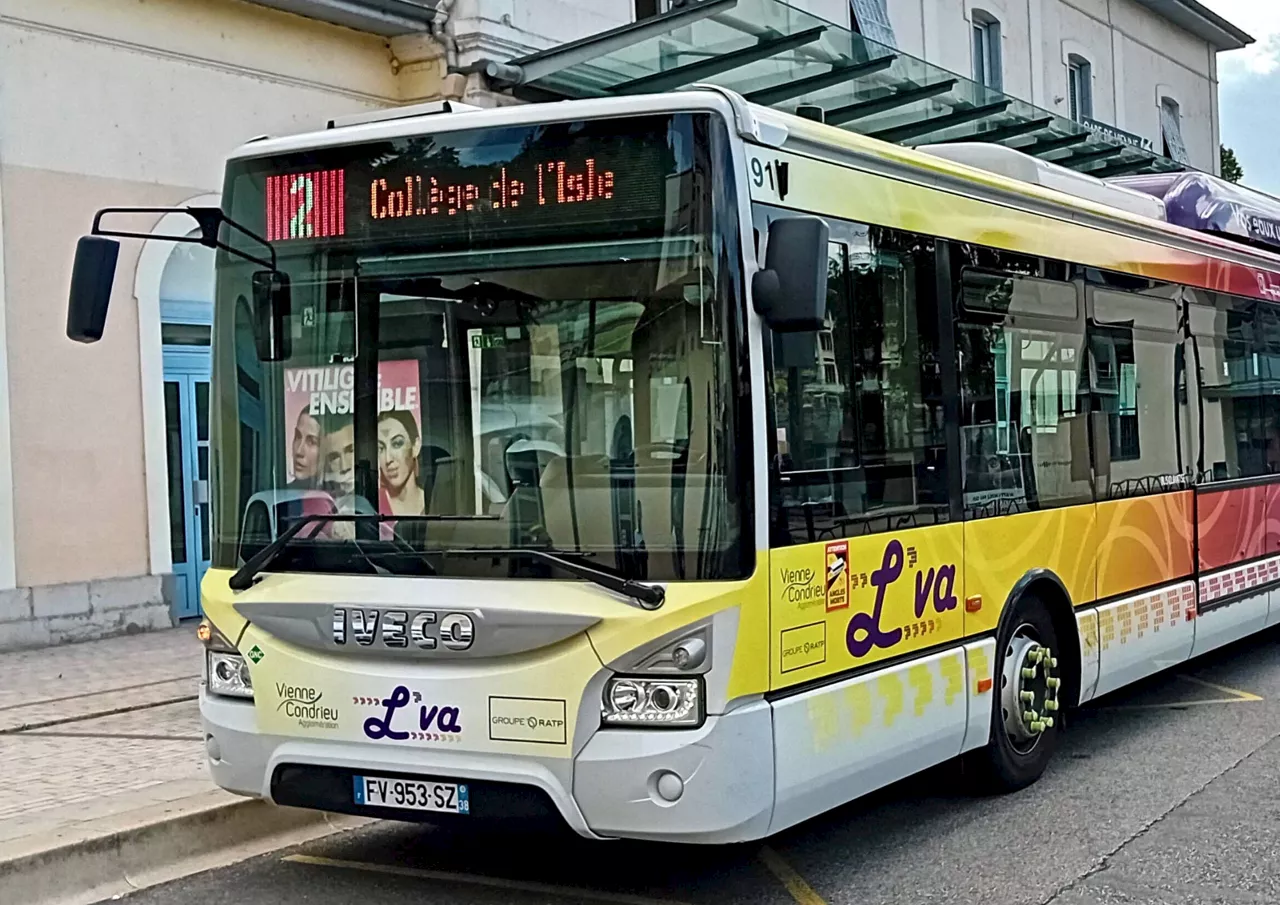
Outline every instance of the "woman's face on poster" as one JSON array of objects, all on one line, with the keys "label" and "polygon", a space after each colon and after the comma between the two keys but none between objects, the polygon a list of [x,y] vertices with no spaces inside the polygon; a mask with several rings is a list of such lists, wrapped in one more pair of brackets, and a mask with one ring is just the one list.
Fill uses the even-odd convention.
[{"label": "woman's face on poster", "polygon": [[416,472],[416,462],[420,449],[420,443],[412,439],[405,427],[399,420],[393,417],[385,417],[379,421],[378,436],[380,470],[383,484],[391,491],[400,491]]},{"label": "woman's face on poster", "polygon": [[293,479],[301,481],[314,479],[318,473],[320,454],[320,426],[318,420],[304,408],[297,417],[292,444]]}]

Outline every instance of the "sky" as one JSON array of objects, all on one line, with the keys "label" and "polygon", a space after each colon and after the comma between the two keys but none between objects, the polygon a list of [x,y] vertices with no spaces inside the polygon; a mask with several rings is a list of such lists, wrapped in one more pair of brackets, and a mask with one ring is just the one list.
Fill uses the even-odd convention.
[{"label": "sky", "polygon": [[1255,38],[1256,43],[1243,50],[1219,54],[1221,138],[1224,144],[1234,149],[1244,171],[1245,184],[1280,196],[1280,157],[1277,153],[1277,139],[1280,135],[1280,0],[1199,0],[1202,4],[1237,25]]}]

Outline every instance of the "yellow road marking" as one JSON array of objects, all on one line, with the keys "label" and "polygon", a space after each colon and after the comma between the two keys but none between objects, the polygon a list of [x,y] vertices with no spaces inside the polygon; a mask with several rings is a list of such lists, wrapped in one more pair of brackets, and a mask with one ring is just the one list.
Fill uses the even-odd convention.
[{"label": "yellow road marking", "polygon": [[763,864],[781,881],[798,905],[827,905],[824,899],[784,860],[771,848],[766,846],[760,850],[759,857]]},{"label": "yellow road marking", "polygon": [[[296,854],[283,857],[284,861],[311,865],[465,884],[509,890],[573,897],[584,900],[627,905],[687,905],[675,900],[667,900],[530,881],[526,881],[376,863],[352,861],[315,856]],[[822,903],[819,898],[814,904]]]},{"label": "yellow road marking", "polygon": [[1158,704],[1128,705],[1117,705],[1101,708],[1107,710],[1159,710],[1195,706],[1252,702],[1259,702],[1264,700],[1261,696],[1245,691],[1218,684],[1192,676],[1179,674],[1173,677],[1230,695],[1231,697],[1170,702]]},{"label": "yellow road marking", "polygon": [[1249,692],[1214,683],[1189,675],[1179,676],[1187,681],[1231,695],[1236,699],[1243,701],[1263,701],[1262,697]]}]

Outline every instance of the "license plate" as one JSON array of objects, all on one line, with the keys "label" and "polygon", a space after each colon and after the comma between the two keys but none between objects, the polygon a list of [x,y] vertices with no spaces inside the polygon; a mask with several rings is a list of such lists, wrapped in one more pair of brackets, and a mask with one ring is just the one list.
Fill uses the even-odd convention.
[{"label": "license plate", "polygon": [[462,784],[354,775],[354,804],[426,811],[451,813],[463,815],[469,814],[468,785]]}]

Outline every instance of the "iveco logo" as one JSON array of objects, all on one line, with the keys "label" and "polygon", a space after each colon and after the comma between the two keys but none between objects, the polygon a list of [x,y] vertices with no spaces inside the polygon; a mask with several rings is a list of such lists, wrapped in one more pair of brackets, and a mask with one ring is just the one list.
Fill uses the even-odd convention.
[{"label": "iveco logo", "polygon": [[346,645],[350,639],[360,646],[402,649],[412,646],[425,651],[436,650],[440,646],[452,651],[466,651],[474,643],[475,629],[473,618],[464,613],[423,610],[393,610],[385,611],[348,608],[333,608],[332,638],[336,645]]}]

